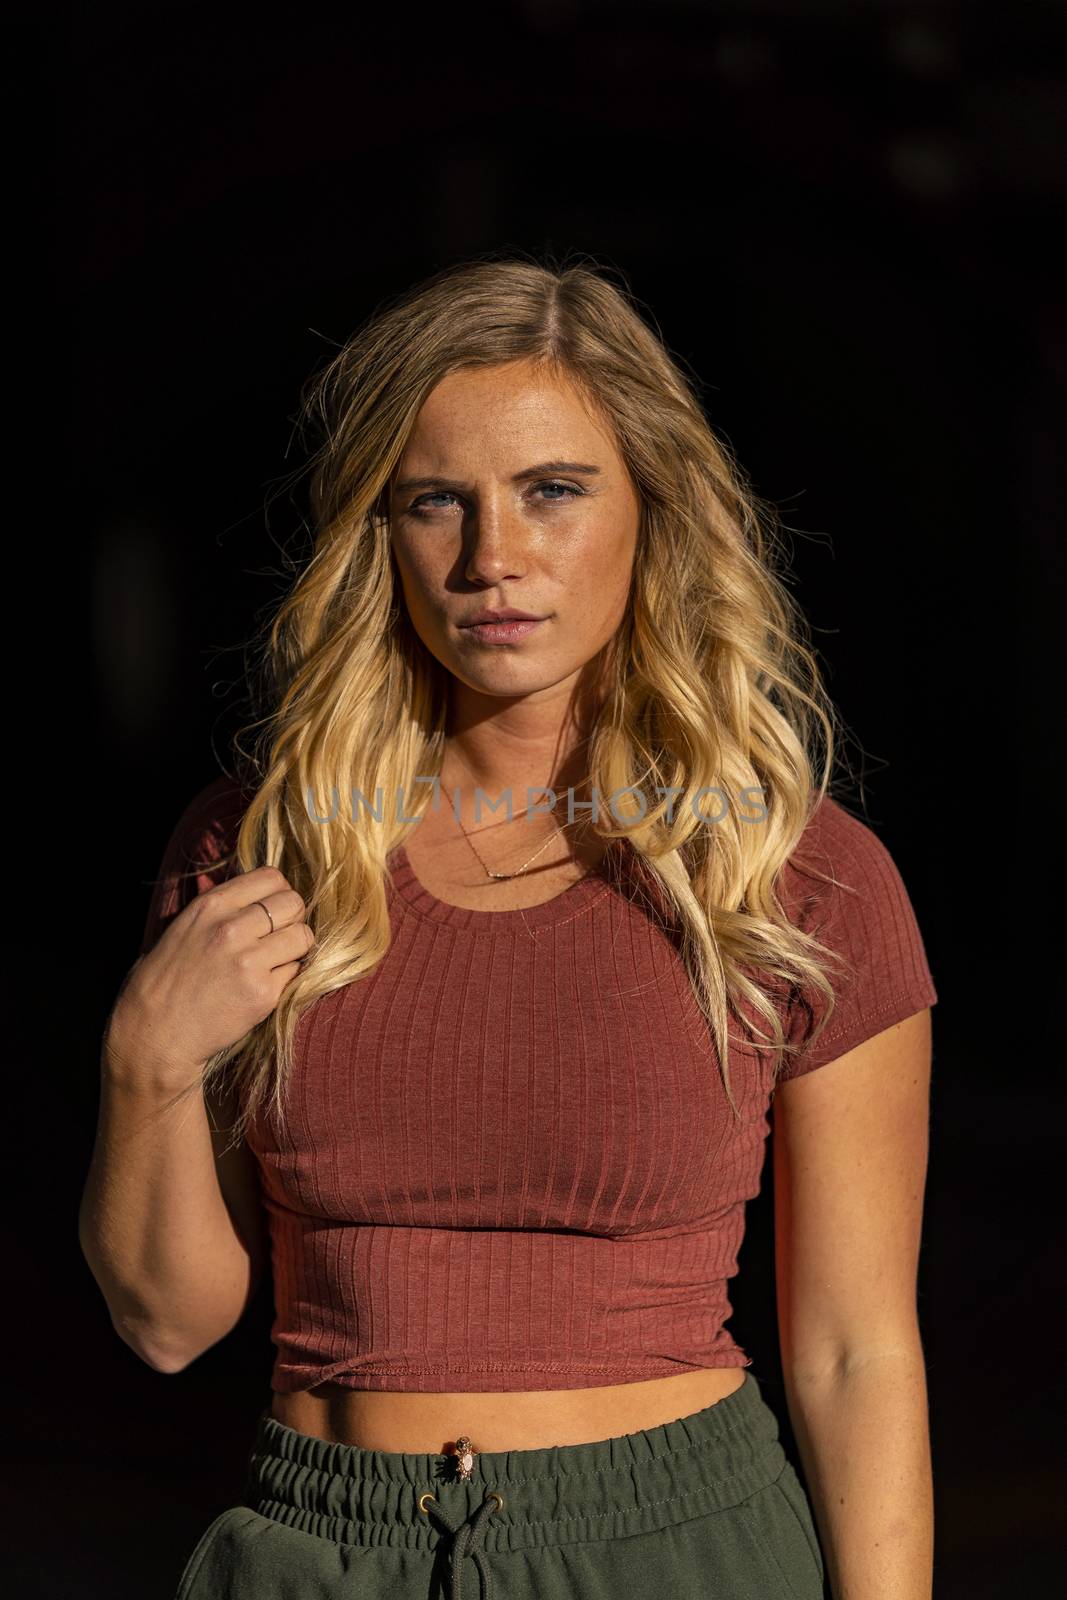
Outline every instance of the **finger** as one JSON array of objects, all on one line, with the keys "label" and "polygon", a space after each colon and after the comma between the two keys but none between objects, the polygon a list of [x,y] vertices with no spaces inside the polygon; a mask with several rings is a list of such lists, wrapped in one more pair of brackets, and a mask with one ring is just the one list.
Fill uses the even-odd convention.
[{"label": "finger", "polygon": [[[257,932],[263,937],[276,930],[304,920],[306,908],[303,900],[297,891],[287,888],[260,897],[244,908],[242,919],[247,917],[250,929],[254,925]],[[253,916],[258,919],[253,925]]]},{"label": "finger", "polygon": [[299,969],[305,957],[309,955],[314,943],[314,935],[308,924],[298,921],[265,936],[261,942],[272,971],[288,964],[294,965],[294,972]]},{"label": "finger", "polygon": [[263,866],[244,873],[239,873],[215,886],[210,893],[224,910],[232,911],[252,904],[257,900],[287,890],[291,887],[286,877],[277,867]]},{"label": "finger", "polygon": [[298,976],[303,969],[304,961],[285,964],[273,969],[272,973],[283,980],[282,985],[283,989],[292,979]]}]

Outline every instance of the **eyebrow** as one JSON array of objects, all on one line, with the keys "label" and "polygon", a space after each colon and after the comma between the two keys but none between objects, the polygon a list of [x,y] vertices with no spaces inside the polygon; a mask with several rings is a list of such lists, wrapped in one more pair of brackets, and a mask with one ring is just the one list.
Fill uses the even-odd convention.
[{"label": "eyebrow", "polygon": [[[529,467],[513,475],[511,481],[516,483],[548,474],[564,472],[590,476],[599,475],[601,469],[595,465],[555,460]],[[395,493],[401,493],[417,489],[441,488],[461,492],[469,492],[470,486],[459,481],[436,476],[404,479],[395,485]]]}]

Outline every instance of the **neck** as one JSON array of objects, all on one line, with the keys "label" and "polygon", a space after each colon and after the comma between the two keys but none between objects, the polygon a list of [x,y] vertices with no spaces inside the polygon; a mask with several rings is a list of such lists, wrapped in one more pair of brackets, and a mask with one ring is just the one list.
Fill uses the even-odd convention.
[{"label": "neck", "polygon": [[[539,790],[548,785],[564,802],[568,786],[577,792],[586,779],[588,739],[574,715],[568,699],[548,699],[533,704],[533,696],[507,703],[471,704],[468,699],[454,706],[449,717],[440,774],[441,787],[449,797],[459,788],[464,812],[473,807],[476,787],[493,800],[510,793],[513,814],[527,809],[527,788]],[[541,797],[535,794],[529,803],[534,803]]]}]

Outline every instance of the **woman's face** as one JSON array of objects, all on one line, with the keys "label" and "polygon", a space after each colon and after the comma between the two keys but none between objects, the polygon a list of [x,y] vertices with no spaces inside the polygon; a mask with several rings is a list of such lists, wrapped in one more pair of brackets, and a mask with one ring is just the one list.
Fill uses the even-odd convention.
[{"label": "woman's face", "polygon": [[[494,697],[536,697],[576,677],[615,634],[627,607],[639,522],[639,500],[614,439],[567,381],[537,373],[525,360],[449,373],[425,400],[394,478],[390,503],[392,545],[412,625],[431,654],[472,692]],[[481,612],[515,608],[540,619],[527,631],[478,632],[469,625]]]}]

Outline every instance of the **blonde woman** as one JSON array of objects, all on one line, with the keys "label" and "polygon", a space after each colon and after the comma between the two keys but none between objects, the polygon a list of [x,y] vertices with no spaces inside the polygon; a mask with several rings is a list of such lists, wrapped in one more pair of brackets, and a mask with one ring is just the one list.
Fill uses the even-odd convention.
[{"label": "blonde woman", "polygon": [[[104,1041],[100,1130],[82,1206],[81,1243],[121,1336],[158,1372],[181,1371],[234,1327],[269,1260],[275,1301],[273,1392],[258,1421],[243,1503],[222,1510],[187,1559],[178,1600],[504,1596],[926,1600],[932,1569],[931,1469],[915,1282],[926,1155],[933,985],[912,903],[886,846],[829,791],[838,725],[781,573],[772,517],[712,432],[692,389],[626,287],[589,263],[481,258],[444,271],[378,310],[310,387],[315,547],[268,629],[266,706],[254,754],[192,798],[175,826],[149,911],[142,952],[118,995]],[[778,1309],[787,1401],[807,1487],[787,1458],[752,1366],[726,1327],[747,1199],[758,1192],[772,1109]]]}]

